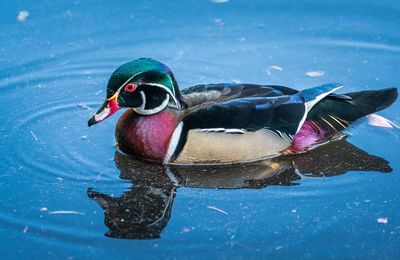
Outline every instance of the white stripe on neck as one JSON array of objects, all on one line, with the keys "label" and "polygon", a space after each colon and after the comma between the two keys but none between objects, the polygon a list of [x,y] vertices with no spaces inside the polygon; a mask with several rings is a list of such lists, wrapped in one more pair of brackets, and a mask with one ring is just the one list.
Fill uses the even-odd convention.
[{"label": "white stripe on neck", "polygon": [[134,111],[139,114],[144,115],[151,115],[159,112],[163,110],[168,105],[169,101],[169,95],[167,94],[165,99],[160,106],[157,107],[152,109],[145,109],[146,101],[146,97],[143,91],[140,92],[142,99],[142,105],[138,108],[133,108]]},{"label": "white stripe on neck", "polygon": [[145,85],[155,86],[163,89],[171,96],[174,102],[176,107],[179,109],[181,109],[181,106],[175,95],[169,88],[164,85],[156,83],[142,83]]}]

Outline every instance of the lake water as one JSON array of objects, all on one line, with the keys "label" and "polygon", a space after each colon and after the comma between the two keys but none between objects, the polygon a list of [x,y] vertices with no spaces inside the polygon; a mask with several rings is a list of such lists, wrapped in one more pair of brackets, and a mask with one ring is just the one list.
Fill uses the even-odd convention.
[{"label": "lake water", "polygon": [[[212,168],[165,168],[133,160],[118,153],[114,146],[114,126],[121,113],[92,128],[87,128],[87,119],[103,101],[108,77],[119,64],[141,57],[150,57],[169,64],[182,88],[201,83],[236,82],[278,84],[300,89],[328,82],[338,82],[345,85],[344,92],[400,86],[400,3],[396,1],[292,1],[232,0],[221,3],[206,0],[176,1],[44,1],[36,2],[3,0],[0,7],[0,101],[2,105],[0,132],[0,252],[3,259],[62,258],[124,259],[129,258],[320,258],[400,259],[400,222],[399,129],[373,128],[363,121],[352,129],[347,140],[334,142],[305,154],[244,166]],[[379,114],[399,123],[400,101]],[[306,72],[321,72],[314,77],[307,76]]]}]

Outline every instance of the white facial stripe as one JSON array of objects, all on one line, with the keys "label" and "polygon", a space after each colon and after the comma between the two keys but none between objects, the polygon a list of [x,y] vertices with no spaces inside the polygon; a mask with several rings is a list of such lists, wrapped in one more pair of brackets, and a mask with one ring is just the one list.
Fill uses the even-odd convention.
[{"label": "white facial stripe", "polygon": [[[168,77],[170,81],[172,86],[174,86],[174,82],[173,82],[171,77]],[[175,97],[176,92],[175,94],[175,90],[173,87],[173,93]]]},{"label": "white facial stripe", "polygon": [[143,73],[141,72],[139,73],[137,73],[129,78],[118,88],[114,94],[118,92],[118,94],[119,94],[122,88],[130,81],[135,77],[141,73]]},{"label": "white facial stripe", "polygon": [[[178,100],[176,99],[175,95],[175,91],[173,88],[173,92],[167,87],[164,85],[156,83],[143,83],[146,85],[156,86],[161,88],[165,90],[172,98],[174,103],[175,103],[176,108],[181,109],[181,106]],[[140,72],[135,74],[126,80],[117,90],[118,94],[125,85],[135,77],[144,72]],[[144,111],[144,107],[146,100],[145,102],[144,94],[141,93],[144,103],[144,106],[143,103],[140,109],[143,111]],[[173,80],[169,77],[170,80],[172,85],[175,84],[171,81]],[[142,108],[143,105],[143,110]]]},{"label": "white facial stripe", "polygon": [[121,85],[119,89],[120,89],[124,86],[137,75],[140,73],[138,73],[132,76]]},{"label": "white facial stripe", "polygon": [[125,85],[135,77],[143,72],[138,72],[140,73],[137,73],[132,76],[127,80],[119,87],[117,91],[119,92]]},{"label": "white facial stripe", "polygon": [[175,104],[178,109],[182,109],[181,108],[180,104],[176,98],[174,93],[167,87],[164,85],[156,83],[145,83],[146,85],[155,86],[156,86],[165,90],[172,98]]}]

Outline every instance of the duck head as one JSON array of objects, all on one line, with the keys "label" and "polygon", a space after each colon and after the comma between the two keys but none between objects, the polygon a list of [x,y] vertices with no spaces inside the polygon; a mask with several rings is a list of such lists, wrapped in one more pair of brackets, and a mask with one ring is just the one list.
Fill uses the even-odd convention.
[{"label": "duck head", "polygon": [[143,115],[149,115],[157,113],[163,110],[168,106],[178,109],[182,106],[181,95],[176,81],[170,69],[165,65],[155,60],[147,58],[142,58],[124,64],[117,68],[112,74],[108,82],[106,100],[97,112],[89,119],[88,123],[89,127],[104,120],[112,115],[121,108],[131,108],[137,113]]}]

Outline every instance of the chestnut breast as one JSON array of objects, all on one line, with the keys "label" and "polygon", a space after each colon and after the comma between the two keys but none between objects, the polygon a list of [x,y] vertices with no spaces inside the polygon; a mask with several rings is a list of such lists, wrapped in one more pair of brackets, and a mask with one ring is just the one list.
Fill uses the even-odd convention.
[{"label": "chestnut breast", "polygon": [[178,123],[178,116],[172,111],[167,109],[159,113],[152,115],[139,115],[131,109],[129,109],[122,115],[117,124],[116,129],[116,139],[118,148],[124,153],[146,159],[162,162],[167,152],[171,137]]}]

